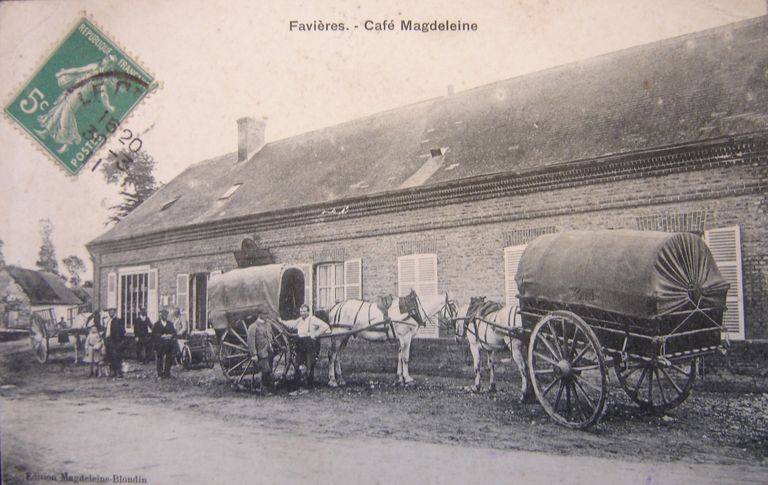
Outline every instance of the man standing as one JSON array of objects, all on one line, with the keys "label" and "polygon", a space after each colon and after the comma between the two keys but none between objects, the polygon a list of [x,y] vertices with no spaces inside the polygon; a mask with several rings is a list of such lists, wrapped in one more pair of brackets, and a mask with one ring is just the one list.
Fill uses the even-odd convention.
[{"label": "man standing", "polygon": [[297,380],[300,384],[302,379],[306,377],[308,386],[313,383],[314,371],[315,364],[320,350],[320,341],[316,338],[321,334],[329,330],[329,326],[323,321],[311,314],[308,306],[305,304],[300,307],[300,317],[297,321],[297,334],[298,338],[296,348],[297,362],[299,366],[299,372],[297,376]]},{"label": "man standing", "polygon": [[189,336],[189,325],[188,321],[180,308],[175,308],[172,319],[174,327],[176,331],[177,345],[176,351],[180,357],[183,348]]},{"label": "man standing", "polygon": [[273,359],[272,344],[273,337],[271,325],[262,318],[249,314],[244,319],[247,329],[247,343],[251,359],[260,370],[261,376],[262,394],[267,394],[273,389],[272,370],[272,357]]},{"label": "man standing", "polygon": [[124,324],[122,319],[116,316],[116,308],[108,308],[108,316],[104,324],[104,333],[106,348],[106,355],[113,377],[123,378],[122,365],[122,357],[121,355],[125,332]]},{"label": "man standing", "polygon": [[163,378],[170,377],[170,371],[175,348],[176,332],[173,324],[168,318],[168,311],[164,309],[160,311],[160,318],[154,325],[152,331],[153,344],[156,355],[156,362],[158,377]]},{"label": "man standing", "polygon": [[141,308],[138,316],[134,322],[134,333],[136,341],[136,360],[142,363],[146,363],[149,361],[151,353],[151,342],[150,335],[153,325],[150,319],[149,319],[145,308]]}]

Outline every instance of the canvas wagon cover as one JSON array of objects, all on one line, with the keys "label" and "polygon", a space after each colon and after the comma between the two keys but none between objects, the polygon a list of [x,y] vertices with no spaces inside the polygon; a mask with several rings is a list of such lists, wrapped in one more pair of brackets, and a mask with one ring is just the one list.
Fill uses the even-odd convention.
[{"label": "canvas wagon cover", "polygon": [[[268,265],[237,269],[211,277],[208,283],[208,299],[209,319],[217,329],[226,328],[228,324],[227,313],[235,314],[250,310],[268,314],[276,319],[280,318],[281,290],[284,286],[283,275],[286,270],[301,271],[283,264]],[[303,279],[300,284],[303,295]]]},{"label": "canvas wagon cover", "polygon": [[519,263],[516,280],[523,303],[530,297],[557,303],[582,305],[633,317],[648,318],[674,311],[688,311],[697,303],[701,307],[724,307],[726,294],[729,286],[721,275],[707,246],[701,238],[693,234],[622,230],[572,231],[542,236],[528,245]]}]

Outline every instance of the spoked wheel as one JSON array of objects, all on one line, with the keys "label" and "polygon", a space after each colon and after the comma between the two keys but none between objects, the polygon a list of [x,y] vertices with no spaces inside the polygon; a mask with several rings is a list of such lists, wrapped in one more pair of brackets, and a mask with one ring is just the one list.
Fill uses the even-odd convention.
[{"label": "spoked wheel", "polygon": [[44,363],[47,361],[49,348],[48,333],[44,321],[35,315],[34,314],[30,327],[30,341],[34,356],[39,363]]},{"label": "spoked wheel", "polygon": [[273,323],[272,322],[273,338],[272,346],[274,355],[272,363],[273,377],[276,382],[284,382],[288,380],[289,373],[296,374],[296,358],[293,344],[285,330]]},{"label": "spoked wheel", "polygon": [[547,315],[537,323],[530,337],[528,357],[529,369],[535,393],[539,401],[551,418],[560,424],[571,428],[580,429],[589,427],[598,422],[604,412],[607,390],[607,382],[604,356],[596,336],[590,327],[580,317],[570,312],[558,311]]},{"label": "spoked wheel", "polygon": [[241,320],[236,327],[228,329],[224,334],[221,341],[219,353],[219,359],[222,370],[226,378],[237,387],[244,387],[252,389],[256,389],[256,377],[257,371],[256,364],[251,358],[246,339],[246,325]]},{"label": "spoked wheel", "polygon": [[182,368],[186,370],[190,368],[192,364],[192,356],[190,348],[188,346],[184,346],[181,353],[180,357],[180,361]]},{"label": "spoked wheel", "polygon": [[209,341],[206,342],[204,349],[203,361],[204,365],[208,368],[213,368],[215,364],[216,354],[215,348],[213,342]]},{"label": "spoked wheel", "polygon": [[624,366],[615,366],[615,371],[620,383],[626,394],[642,408],[659,413],[675,407],[682,403],[688,396],[692,388],[699,359],[695,358],[685,362],[672,362],[664,360],[648,362],[650,361],[631,360]]}]

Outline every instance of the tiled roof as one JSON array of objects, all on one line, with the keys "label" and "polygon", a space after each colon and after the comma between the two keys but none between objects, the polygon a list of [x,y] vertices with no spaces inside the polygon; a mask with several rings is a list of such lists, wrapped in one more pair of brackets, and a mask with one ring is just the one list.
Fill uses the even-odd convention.
[{"label": "tiled roof", "polygon": [[[497,173],[519,172],[565,162],[768,129],[768,21],[764,17],[612,53],[404,107],[270,143],[248,161],[236,163],[236,152],[192,165],[93,244],[197,224],[315,204],[329,204],[346,197],[366,196],[407,187],[431,185]],[[233,184],[243,184],[230,198],[219,199]],[[163,210],[163,206],[177,197],[177,201]]]}]

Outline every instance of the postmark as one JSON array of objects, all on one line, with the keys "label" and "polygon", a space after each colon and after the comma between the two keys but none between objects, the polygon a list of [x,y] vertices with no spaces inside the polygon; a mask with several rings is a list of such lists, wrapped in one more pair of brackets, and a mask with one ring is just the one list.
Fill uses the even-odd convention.
[{"label": "postmark", "polygon": [[77,174],[137,106],[159,84],[152,76],[87,18],[83,17],[32,77],[5,108],[6,114],[12,119],[55,160],[71,174]]}]

